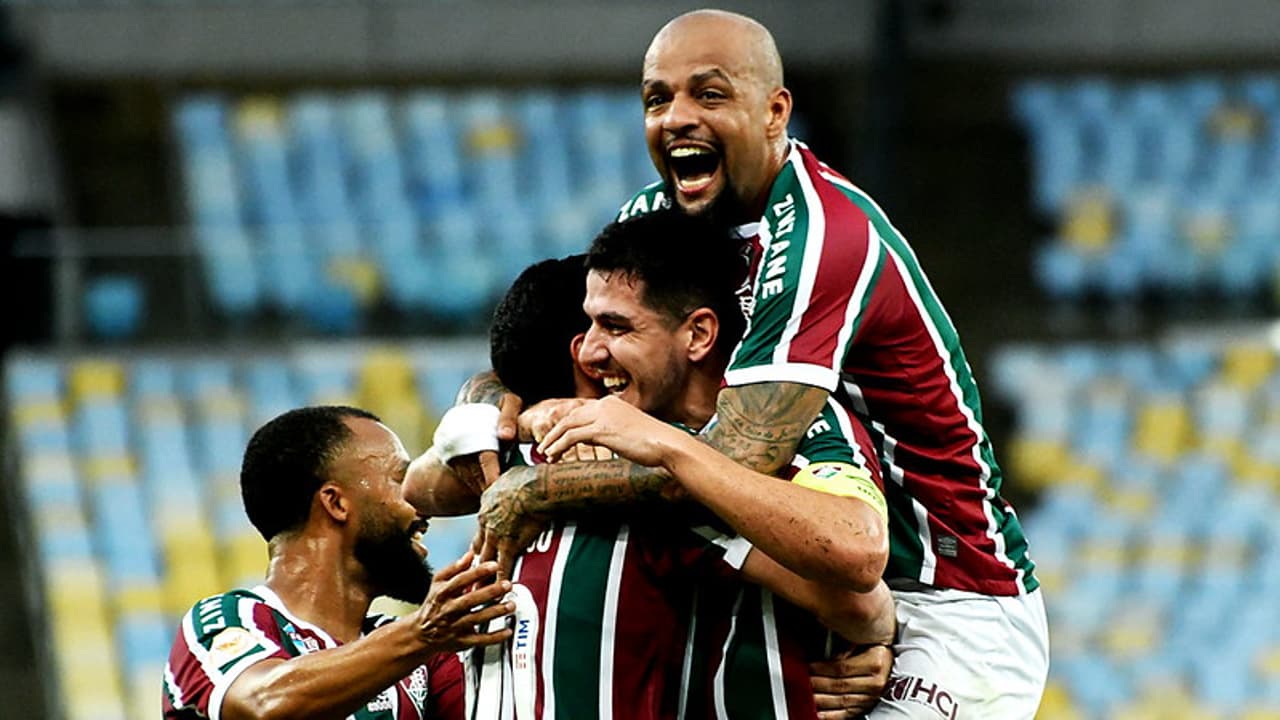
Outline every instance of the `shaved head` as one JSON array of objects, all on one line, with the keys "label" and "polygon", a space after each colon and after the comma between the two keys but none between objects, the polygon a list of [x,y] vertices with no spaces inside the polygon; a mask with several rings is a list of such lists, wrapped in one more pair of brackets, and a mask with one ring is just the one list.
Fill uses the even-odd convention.
[{"label": "shaved head", "polygon": [[790,148],[787,132],[792,97],[783,84],[782,64],[773,37],[761,23],[743,15],[717,10],[697,10],[672,19],[656,34],[645,55],[641,88],[645,114],[646,140],[656,169],[666,182],[668,195],[684,212],[721,217],[738,225],[759,218],[767,201],[769,188],[785,161]]},{"label": "shaved head", "polygon": [[736,60],[736,70],[758,82],[766,92],[783,87],[784,78],[781,58],[772,35],[766,27],[750,17],[737,13],[714,9],[700,9],[683,14],[668,22],[655,36],[646,53],[645,60],[646,67],[666,45],[674,41],[680,42],[692,39],[714,38],[717,45],[726,49],[726,57]]}]

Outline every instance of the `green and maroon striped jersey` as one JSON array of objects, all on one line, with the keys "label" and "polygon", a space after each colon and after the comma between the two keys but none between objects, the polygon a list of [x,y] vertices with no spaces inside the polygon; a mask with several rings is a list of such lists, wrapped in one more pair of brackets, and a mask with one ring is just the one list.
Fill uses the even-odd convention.
[{"label": "green and maroon striped jersey", "polygon": [[[793,140],[784,166],[773,184],[763,218],[738,232],[753,239],[743,303],[749,326],[731,361],[725,381],[731,386],[762,382],[796,382],[825,388],[854,412],[869,429],[883,468],[890,515],[891,556],[885,577],[992,595],[1017,595],[1038,588],[1026,540],[1013,508],[1001,497],[1002,475],[983,424],[978,388],[953,325],[905,239],[867,195],[815,157],[805,145]],[[620,219],[669,205],[660,183],[647,187],[620,209]]]},{"label": "green and maroon striped jersey", "polygon": [[[226,690],[245,669],[268,658],[288,659],[341,645],[320,627],[291,615],[275,593],[262,584],[250,590],[240,589],[203,599],[184,615],[164,671],[162,701],[165,720],[219,719]],[[462,720],[464,707],[461,664],[453,653],[438,653],[428,662],[348,716],[352,720]],[[372,614],[366,621],[364,630],[366,634],[395,618]]]},{"label": "green and maroon striped jersey", "polygon": [[[516,633],[505,657],[477,651],[468,662],[477,681],[471,720],[577,719],[648,720],[713,717],[729,720],[811,720],[816,714],[807,663],[823,654],[828,635],[815,620],[759,587],[742,582],[737,573],[751,545],[707,526],[692,528],[655,522],[626,525],[602,521],[558,523],[541,535],[519,560],[514,575],[533,601],[532,619],[524,621],[517,610]],[[866,429],[835,401],[829,401],[806,434],[791,468],[793,472],[812,462],[840,462],[865,467],[879,485],[879,469]],[[523,705],[511,688],[526,682],[529,699]],[[522,659],[513,651],[518,645],[526,648]]]},{"label": "green and maroon striped jersey", "polygon": [[[682,702],[677,719],[713,718],[717,720],[812,720],[817,714],[807,663],[828,657],[838,640],[814,618],[765,589],[742,581],[740,577],[722,576],[698,583],[683,669]],[[878,486],[884,487],[878,463],[867,430],[846,408],[829,398],[821,414],[808,429],[786,474],[792,475],[811,463],[839,462],[866,469]]]}]

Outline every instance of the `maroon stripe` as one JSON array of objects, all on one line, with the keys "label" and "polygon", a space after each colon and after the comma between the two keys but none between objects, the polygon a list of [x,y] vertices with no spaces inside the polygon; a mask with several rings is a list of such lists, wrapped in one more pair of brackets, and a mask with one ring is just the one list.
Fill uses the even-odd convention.
[{"label": "maroon stripe", "polygon": [[818,173],[818,162],[810,152],[803,150],[803,171],[808,174],[821,203],[821,208],[808,207],[810,218],[821,212],[825,222],[823,245],[809,302],[802,315],[799,329],[791,344],[788,361],[812,364],[839,369],[836,345],[840,331],[846,321],[846,311],[868,251],[868,219],[864,213]]}]

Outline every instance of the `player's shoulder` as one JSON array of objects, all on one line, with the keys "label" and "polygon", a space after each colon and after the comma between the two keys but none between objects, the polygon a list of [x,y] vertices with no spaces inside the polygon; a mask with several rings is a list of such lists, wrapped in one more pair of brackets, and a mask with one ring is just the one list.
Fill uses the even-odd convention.
[{"label": "player's shoulder", "polygon": [[883,219],[884,212],[865,191],[823,161],[800,141],[793,141],[793,146],[783,170],[779,175],[771,192],[768,212],[778,217],[788,212],[824,212],[829,215],[835,214],[859,216],[871,220]]},{"label": "player's shoulder", "polygon": [[251,617],[255,608],[260,605],[267,605],[266,600],[260,595],[249,589],[238,588],[203,598],[193,604],[187,612],[186,617],[198,631],[202,628],[216,629],[231,624],[242,624]]},{"label": "player's shoulder", "polygon": [[648,213],[658,209],[670,207],[670,200],[666,193],[664,182],[656,181],[646,186],[637,192],[625,203],[621,206],[616,220],[620,222],[629,218]]}]

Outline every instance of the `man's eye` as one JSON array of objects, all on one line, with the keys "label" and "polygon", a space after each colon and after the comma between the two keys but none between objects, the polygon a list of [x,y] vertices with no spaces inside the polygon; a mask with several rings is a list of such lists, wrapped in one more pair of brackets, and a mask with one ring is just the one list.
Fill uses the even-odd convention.
[{"label": "man's eye", "polygon": [[649,108],[658,107],[666,102],[665,96],[657,95],[652,95],[644,99],[644,107]]}]

